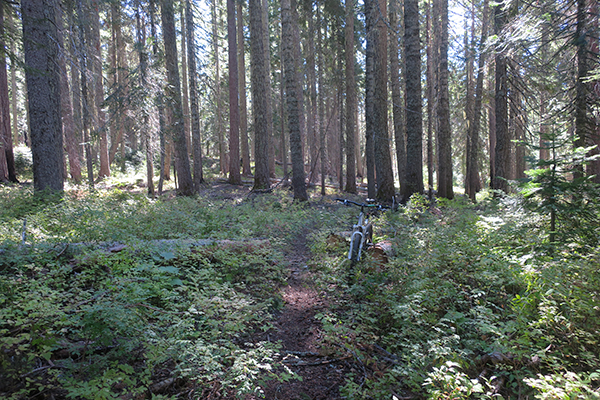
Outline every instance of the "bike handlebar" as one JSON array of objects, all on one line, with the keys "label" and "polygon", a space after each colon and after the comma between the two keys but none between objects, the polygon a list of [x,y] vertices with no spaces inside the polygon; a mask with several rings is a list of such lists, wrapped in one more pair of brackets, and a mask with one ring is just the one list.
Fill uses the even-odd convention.
[{"label": "bike handlebar", "polygon": [[361,207],[366,207],[382,209],[390,209],[391,207],[378,204],[359,203],[351,200],[336,198],[336,201],[339,201],[344,203],[344,205],[351,204],[353,204]]}]

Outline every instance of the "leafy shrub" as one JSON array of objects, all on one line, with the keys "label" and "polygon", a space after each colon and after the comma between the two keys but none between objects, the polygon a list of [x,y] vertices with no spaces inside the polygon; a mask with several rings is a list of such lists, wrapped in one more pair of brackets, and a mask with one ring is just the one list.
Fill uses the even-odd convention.
[{"label": "leafy shrub", "polygon": [[[44,390],[52,390],[72,398],[113,398],[144,394],[167,364],[177,364],[171,371],[172,377],[191,381],[201,386],[219,379],[225,390],[254,391],[260,371],[267,370],[277,349],[269,344],[245,345],[245,337],[268,321],[267,309],[272,305],[273,289],[280,281],[282,266],[271,250],[270,256],[247,248],[245,252],[235,253],[214,249],[197,254],[147,251],[140,253],[125,251],[109,255],[101,251],[84,255],[82,259],[65,259],[66,263],[37,259],[32,264],[20,267],[17,273],[0,275],[1,330],[0,344],[3,381],[15,399]],[[245,285],[246,280],[264,285],[260,291],[250,290],[252,283]],[[218,253],[220,261],[216,263],[206,256],[212,252]]]},{"label": "leafy shrub", "polygon": [[[596,337],[600,331],[597,301],[600,291],[600,276],[597,269],[598,254],[577,254],[584,248],[575,246],[551,259],[545,252],[537,252],[543,235],[538,235],[539,217],[523,207],[518,198],[506,197],[498,201],[490,199],[474,207],[460,200],[439,202],[435,208],[411,206],[396,213],[386,213],[374,221],[375,229],[393,244],[395,256],[384,266],[367,257],[357,268],[353,283],[342,278],[345,272],[340,263],[345,252],[333,253],[323,246],[313,246],[325,268],[322,284],[342,305],[323,319],[328,344],[342,343],[351,350],[358,371],[364,366],[364,372],[350,376],[342,390],[347,398],[389,398],[389,393],[419,394],[431,398],[511,398],[521,394],[533,395],[540,387],[527,384],[525,378],[532,378],[541,371],[560,371],[567,368],[585,376],[598,368],[599,343]],[[594,392],[593,381],[581,379],[582,393]]]}]

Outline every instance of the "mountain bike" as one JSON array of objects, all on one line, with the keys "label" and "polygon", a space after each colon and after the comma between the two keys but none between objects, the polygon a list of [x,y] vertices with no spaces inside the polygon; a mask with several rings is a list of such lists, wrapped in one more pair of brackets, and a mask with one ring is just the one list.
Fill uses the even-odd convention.
[{"label": "mountain bike", "polygon": [[360,261],[363,249],[365,249],[372,245],[373,231],[373,227],[369,220],[370,212],[367,210],[380,210],[390,208],[386,206],[375,204],[375,200],[367,199],[365,204],[345,199],[339,199],[338,197],[337,201],[344,203],[344,205],[355,205],[361,207],[361,210],[356,224],[354,224],[350,240],[350,247],[348,253],[348,258],[353,264]]}]

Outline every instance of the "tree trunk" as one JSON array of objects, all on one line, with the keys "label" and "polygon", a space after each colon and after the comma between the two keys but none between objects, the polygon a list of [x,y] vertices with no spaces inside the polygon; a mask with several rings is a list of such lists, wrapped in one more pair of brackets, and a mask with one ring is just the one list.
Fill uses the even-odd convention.
[{"label": "tree trunk", "polygon": [[182,107],[180,79],[177,58],[177,51],[176,36],[173,9],[173,0],[163,0],[161,13],[165,52],[165,60],[166,64],[168,85],[165,91],[170,109],[172,118],[170,128],[173,140],[175,153],[175,164],[178,180],[178,193],[185,196],[189,196],[194,194],[193,182],[190,169],[186,139],[183,123],[183,112]]},{"label": "tree trunk", "polygon": [[466,179],[468,183],[467,186],[468,189],[467,194],[474,203],[477,194],[481,189],[481,183],[478,163],[482,104],[483,96],[484,75],[485,53],[483,47],[487,38],[489,6],[489,1],[485,0],[482,19],[482,28],[475,90],[475,96],[473,110],[473,120],[468,133],[469,139],[469,158],[467,162],[468,167]]},{"label": "tree trunk", "polygon": [[[495,157],[496,135],[496,125],[495,102],[495,96],[490,96],[488,110],[488,117],[489,151],[489,166],[490,188],[493,188],[493,181],[495,174]],[[488,93],[493,93],[495,84],[495,60],[494,63],[490,63],[488,73],[489,79],[487,80],[488,90],[487,88]]]},{"label": "tree trunk", "polygon": [[196,60],[195,56],[196,50],[194,36],[194,18],[190,0],[186,0],[186,32],[187,38],[188,68],[190,100],[191,126],[191,132],[193,151],[193,170],[194,188],[197,193],[203,181],[202,148],[200,126],[199,105],[198,96],[197,81]]},{"label": "tree trunk", "polygon": [[398,169],[398,180],[401,187],[405,184],[406,154],[406,149],[403,114],[403,109],[399,68],[399,35],[395,32],[400,28],[398,21],[399,4],[398,0],[390,0],[389,15],[391,28],[389,37],[390,41],[390,78],[392,97],[392,106],[397,169]]},{"label": "tree trunk", "polygon": [[[600,58],[600,44],[597,36],[600,31],[600,25],[599,6],[597,1],[590,1],[588,14],[590,17],[588,32],[596,32],[596,40],[586,40],[588,48],[588,56],[591,64],[594,59],[597,63]],[[597,147],[600,146],[600,110],[596,106],[595,115],[590,115],[589,122],[589,131],[590,135],[588,143],[588,146],[597,145],[588,155],[592,156],[600,154],[600,149]],[[595,105],[600,104],[600,79],[598,76],[586,83],[591,100]],[[594,176],[593,181],[600,185],[600,159],[596,158],[589,163],[586,168],[586,172],[588,176]]]},{"label": "tree trunk", "polygon": [[[338,142],[339,146],[338,151],[339,160],[338,158],[338,188],[340,192],[343,191],[344,185],[344,154],[345,142],[344,144],[345,126],[344,101],[344,83],[342,79],[339,79],[337,87],[337,101],[339,113]],[[343,51],[340,45],[338,56],[338,71],[343,71]]]},{"label": "tree trunk", "polygon": [[434,53],[438,53],[432,48],[434,43],[431,24],[432,16],[432,5],[431,0],[427,2],[426,21],[427,42],[426,57],[426,74],[427,120],[427,161],[428,183],[428,197],[433,200],[434,170],[434,145],[433,141],[434,129],[434,117],[435,111],[434,104],[436,103],[435,90]]},{"label": "tree trunk", "polygon": [[184,127],[186,138],[187,147],[190,152],[192,151],[192,146],[190,124],[190,107],[188,81],[189,83],[188,74],[188,69],[187,65],[188,61],[187,52],[187,47],[186,40],[187,42],[186,28],[187,30],[185,15],[185,7],[181,7],[180,13],[181,33],[181,51],[182,55],[181,60],[182,94],[182,101],[184,120]]},{"label": "tree trunk", "polygon": [[285,78],[286,98],[288,118],[288,125],[290,140],[290,148],[292,163],[292,184],[294,192],[294,199],[297,201],[308,201],[308,196],[306,191],[304,165],[304,158],[302,152],[300,125],[300,109],[298,105],[298,96],[302,94],[297,92],[297,83],[296,62],[294,59],[294,39],[292,19],[291,0],[282,0],[281,10],[282,28],[282,55]]},{"label": "tree trunk", "polygon": [[279,49],[280,61],[280,68],[281,72],[280,77],[280,117],[281,139],[282,168],[283,170],[283,185],[288,187],[289,183],[288,177],[289,173],[288,168],[288,155],[286,135],[287,126],[286,122],[287,114],[285,101],[286,97],[285,88],[285,80],[283,48],[284,44],[283,35],[283,25],[280,37],[280,45]]},{"label": "tree trunk", "polygon": [[514,127],[515,153],[515,172],[514,179],[522,179],[526,178],[525,171],[527,169],[526,158],[526,150],[525,143],[526,137],[526,124],[527,126],[526,116],[524,113],[525,105],[523,101],[521,93],[517,90],[514,90],[513,97],[515,105],[511,108],[515,112],[514,121],[515,125]]},{"label": "tree trunk", "polygon": [[229,146],[229,158],[230,162],[229,167],[229,183],[237,185],[241,185],[239,146],[239,117],[238,84],[238,73],[237,52],[236,29],[235,7],[234,0],[227,0],[227,16],[228,38],[229,88],[229,115],[230,123]]},{"label": "tree trunk", "polygon": [[[159,139],[160,164],[159,179],[158,185],[157,187],[158,195],[161,196],[163,192],[163,186],[165,175],[169,170],[169,164],[166,163],[167,147],[165,135],[166,131],[166,116],[164,104],[164,96],[162,92],[160,92],[155,95],[154,101],[156,105],[158,113],[159,125],[158,129]],[[158,43],[159,43],[156,25],[156,0],[150,0],[149,5],[150,27],[152,39],[152,52],[153,58],[156,63],[159,59],[159,48]]]},{"label": "tree trunk", "polygon": [[228,173],[228,166],[222,116],[221,86],[220,79],[221,70],[220,72],[219,40],[218,29],[219,23],[217,17],[217,0],[212,0],[211,14],[212,16],[212,34],[213,54],[215,66],[214,79],[214,94],[216,106],[215,115],[216,122],[215,127],[217,132],[218,144],[220,172],[224,174]]},{"label": "tree trunk", "polygon": [[264,58],[265,52],[264,47],[265,41],[263,37],[266,33],[264,30],[262,4],[261,0],[249,0],[250,21],[251,61],[251,76],[252,98],[254,122],[255,136],[255,168],[254,189],[259,190],[270,189],[269,166],[269,132],[268,125],[272,122],[267,119],[267,106],[269,89],[267,85],[268,79]]},{"label": "tree trunk", "polygon": [[[140,74],[140,86],[144,92],[148,89],[147,75],[148,65],[148,54],[146,50],[146,28],[142,21],[141,15],[142,7],[139,0],[135,0],[135,14],[136,22],[137,44]],[[149,115],[144,104],[142,112],[142,124],[140,127],[140,134],[145,148],[146,160],[146,169],[147,193],[150,197],[154,197],[155,191],[153,179],[154,177],[154,170],[152,148],[152,134],[149,125]]]},{"label": "tree trunk", "polygon": [[237,1],[237,18],[238,52],[239,82],[240,124],[241,142],[242,172],[243,176],[251,176],[250,157],[250,150],[248,134],[248,120],[247,113],[246,90],[246,76],[244,36],[244,22],[242,5],[243,1]]},{"label": "tree trunk", "polygon": [[[588,75],[589,70],[587,29],[589,29],[587,22],[587,13],[586,0],[576,0],[577,10],[577,14],[576,29],[574,41],[577,47],[576,52],[577,74],[575,84],[575,140],[574,147],[585,147],[591,132],[590,128],[591,126],[588,115],[588,86],[584,80]],[[583,166],[579,165],[577,176],[583,176]]]},{"label": "tree trunk", "polygon": [[[308,50],[306,56],[308,86],[307,90],[309,94],[309,107],[307,113],[307,141],[309,170],[309,186],[314,182],[314,171],[318,157],[317,139],[318,129],[317,90],[316,73],[316,54],[314,42],[314,35],[310,34],[307,39],[307,44]],[[305,17],[308,18],[308,28],[309,32],[315,32],[313,11],[311,8]]]},{"label": "tree trunk", "polygon": [[[12,134],[11,130],[10,111],[10,104],[8,88],[8,79],[6,67],[6,58],[3,54],[0,58],[0,152],[5,153],[0,156],[0,180],[8,180],[12,182],[18,182],[16,174],[14,159]],[[0,48],[4,53],[5,49],[5,43],[3,38],[5,37],[4,20],[4,5],[0,5]]]},{"label": "tree trunk", "polygon": [[298,10],[298,4],[297,0],[291,0],[292,8],[293,49],[295,67],[296,75],[297,73],[296,82],[297,87],[296,90],[298,102],[299,113],[300,113],[299,119],[302,153],[304,158],[308,157],[308,151],[306,151],[307,133],[307,123],[305,119],[305,113],[304,88],[303,84],[304,80],[304,72],[302,67],[303,61],[301,47],[299,15]]},{"label": "tree trunk", "polygon": [[[464,29],[464,43],[466,68],[465,91],[466,95],[465,106],[466,138],[465,155],[465,178],[464,182],[465,194],[469,195],[472,191],[470,185],[469,175],[471,174],[472,148],[471,137],[472,137],[474,98],[473,92],[474,86],[474,55],[476,46],[475,41],[475,6],[474,1],[471,3],[470,18],[466,15],[465,14]],[[471,29],[468,24],[469,18],[471,23]]]},{"label": "tree trunk", "polygon": [[346,17],[345,40],[346,69],[345,73],[346,89],[346,184],[345,191],[349,193],[357,193],[356,180],[356,174],[355,139],[357,107],[356,87],[355,76],[355,60],[354,37],[354,12],[355,0],[346,0]]},{"label": "tree trunk", "polygon": [[72,93],[73,99],[73,111],[76,129],[79,132],[78,137],[79,141],[83,143],[83,148],[81,152],[85,155],[88,185],[92,188],[94,184],[93,171],[93,167],[91,155],[91,144],[89,138],[90,114],[88,104],[88,85],[87,81],[88,65],[87,46],[85,40],[85,34],[83,26],[87,24],[87,19],[83,9],[83,4],[82,0],[76,2],[77,9],[76,16],[74,10],[70,13],[71,18],[77,20],[77,25],[72,20],[70,25],[76,28],[76,33],[77,37],[72,39],[80,46],[73,49],[72,54],[78,54],[78,57],[74,57],[74,66],[71,70]]},{"label": "tree trunk", "polygon": [[439,163],[438,196],[449,199],[454,198],[453,185],[452,156],[452,139],[450,121],[450,112],[448,78],[448,0],[440,0],[441,24],[441,33],[440,58],[438,80],[439,78],[439,95],[438,110],[439,132]]},{"label": "tree trunk", "polygon": [[128,85],[126,78],[125,44],[123,39],[121,18],[122,19],[121,2],[113,2],[111,6],[112,26],[114,33],[112,62],[113,66],[113,78],[116,97],[113,101],[113,114],[114,121],[112,125],[115,132],[112,136],[112,142],[109,151],[109,163],[113,163],[116,153],[120,146],[122,150],[121,159],[121,169],[123,172],[125,168],[124,149],[124,140],[126,128],[127,112],[129,102],[127,101],[128,93]]},{"label": "tree trunk", "polygon": [[56,192],[63,192],[63,148],[60,103],[60,72],[56,61],[59,55],[56,16],[56,9],[59,5],[53,0],[22,0],[21,5],[23,24],[23,40],[29,112],[31,135],[31,145],[33,164],[34,190],[39,191],[48,190]]},{"label": "tree trunk", "polygon": [[272,88],[270,78],[271,73],[270,54],[270,46],[269,23],[268,19],[269,15],[268,9],[269,3],[267,0],[263,0],[262,7],[263,16],[262,19],[264,36],[263,34],[264,45],[263,49],[265,53],[263,59],[265,71],[265,88],[266,104],[267,132],[268,142],[267,151],[269,174],[270,177],[275,178],[275,153],[273,121]]},{"label": "tree trunk", "polygon": [[[18,93],[17,84],[17,61],[13,59],[11,62],[11,86],[12,96],[11,100],[12,120],[12,129],[13,145],[18,146],[19,142],[18,121],[19,117],[18,113],[17,100],[17,91]],[[15,29],[13,20],[13,16],[11,12],[7,13],[8,26],[11,31]],[[13,54],[15,53],[15,45],[14,41],[10,41],[9,46],[9,52]]]},{"label": "tree trunk", "polygon": [[406,176],[406,184],[402,191],[402,200],[407,202],[413,193],[423,193],[422,138],[422,109],[421,86],[421,64],[419,30],[419,12],[417,0],[405,0],[405,33],[406,77],[406,110],[407,153]]},{"label": "tree trunk", "polygon": [[75,132],[75,124],[73,114],[73,107],[71,99],[71,93],[68,79],[67,66],[66,60],[68,55],[66,53],[67,46],[65,46],[63,33],[64,27],[64,21],[62,8],[58,6],[57,10],[58,36],[60,52],[59,65],[60,70],[61,98],[62,125],[63,133],[63,139],[65,143],[68,156],[69,166],[69,170],[71,177],[76,184],[80,184],[82,179],[81,172],[81,167],[78,149],[77,148],[79,144]]},{"label": "tree trunk", "polygon": [[374,115],[375,119],[374,130],[374,151],[377,182],[377,191],[376,198],[383,202],[392,203],[395,193],[394,178],[389,144],[388,127],[388,105],[387,66],[388,56],[387,52],[388,46],[387,24],[383,17],[387,15],[387,0],[374,0],[376,1],[373,5],[377,11],[378,17],[374,37],[375,41],[374,46],[374,72],[375,76],[374,83],[375,94],[374,99]]},{"label": "tree trunk", "polygon": [[[492,188],[508,193],[508,175],[510,167],[509,163],[510,157],[510,148],[508,126],[507,71],[507,64],[506,57],[503,50],[497,49],[495,59],[496,66],[495,77],[495,118],[496,126],[495,135],[496,143],[494,153],[495,153],[494,174],[492,181]],[[504,9],[505,3],[502,2],[496,5],[495,14],[495,33],[499,36],[506,23],[506,12]]]},{"label": "tree trunk", "polygon": [[376,189],[374,141],[374,137],[376,129],[375,106],[375,57],[376,33],[375,21],[378,15],[375,9],[377,0],[365,0],[366,42],[365,79],[365,129],[366,133],[365,148],[365,153],[367,172],[367,189],[369,198],[376,198]]},{"label": "tree trunk", "polygon": [[104,93],[102,59],[100,33],[100,23],[99,4],[98,0],[91,0],[90,6],[91,32],[90,43],[92,44],[91,49],[91,53],[93,77],[93,87],[94,93],[93,97],[95,101],[94,108],[95,124],[94,129],[100,140],[99,152],[100,162],[100,168],[98,177],[102,178],[110,176],[110,169],[108,149],[108,143],[105,114],[103,109]]},{"label": "tree trunk", "polygon": [[318,99],[318,112],[317,133],[319,141],[318,153],[318,157],[320,161],[321,195],[325,196],[326,192],[325,188],[326,166],[326,137],[329,124],[325,125],[325,92],[323,78],[324,61],[323,60],[323,44],[322,31],[323,19],[319,5],[317,3],[317,26],[316,33],[317,37],[318,71],[317,83],[319,88]]}]

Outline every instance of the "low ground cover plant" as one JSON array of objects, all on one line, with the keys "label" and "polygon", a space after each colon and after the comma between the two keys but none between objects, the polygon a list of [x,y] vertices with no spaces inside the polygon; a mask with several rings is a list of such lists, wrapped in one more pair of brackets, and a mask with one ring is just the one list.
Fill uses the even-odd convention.
[{"label": "low ground cover plant", "polygon": [[383,261],[369,253],[353,267],[347,259],[348,244],[344,232],[350,229],[359,211],[333,201],[336,196],[312,199],[310,206],[294,204],[287,189],[260,195],[206,194],[192,198],[151,199],[120,186],[99,190],[68,190],[62,198],[38,198],[27,187],[5,186],[0,188],[0,337],[0,397],[9,399],[38,398],[114,399],[119,398],[212,398],[259,397],[267,379],[287,380],[299,378],[279,364],[280,344],[269,341],[267,333],[283,303],[279,290],[289,276],[287,253],[297,237],[305,236],[313,254],[306,267],[321,293],[326,293],[329,306],[318,313],[324,335],[319,352],[344,362],[349,372],[339,392],[347,399],[427,398],[432,399],[500,398],[579,399],[599,398],[600,279],[598,246],[578,241],[549,243],[545,217],[530,211],[516,195],[497,200],[490,196],[473,205],[464,199],[432,202],[417,195],[404,207],[374,216],[375,242],[387,242],[392,250]]},{"label": "low ground cover plant", "polygon": [[[191,397],[202,398],[209,393],[231,396],[260,391],[264,379],[288,379],[292,376],[274,376],[270,371],[278,344],[257,339],[257,334],[269,328],[273,313],[282,303],[277,289],[285,280],[288,271],[282,244],[298,221],[288,221],[290,204],[279,198],[249,199],[243,204],[200,197],[194,199],[176,198],[163,201],[152,201],[143,196],[116,189],[106,191],[72,192],[51,202],[39,201],[29,189],[3,188],[3,201],[12,206],[12,212],[3,214],[0,254],[0,397],[10,399],[35,398],[72,398],[95,399],[132,398],[171,398],[170,393],[185,393]],[[21,208],[14,208],[15,201],[21,202]]]},{"label": "low ground cover plant", "polygon": [[[600,274],[598,267],[599,248],[584,252],[580,243],[554,243],[553,250],[549,251],[546,232],[537,214],[530,213],[518,198],[510,197],[499,201],[489,198],[475,206],[462,199],[443,201],[424,207],[428,200],[417,197],[396,213],[385,213],[375,220],[376,241],[385,240],[392,243],[395,253],[388,263],[382,264],[379,258],[367,257],[353,272],[353,280],[347,279],[348,262],[340,255],[340,248],[328,248],[315,243],[322,287],[338,300],[339,307],[321,315],[330,346],[356,355],[356,374],[347,380],[343,393],[348,399],[404,397],[439,399],[494,398],[599,399],[600,341]],[[344,343],[343,350],[334,343]]]}]

